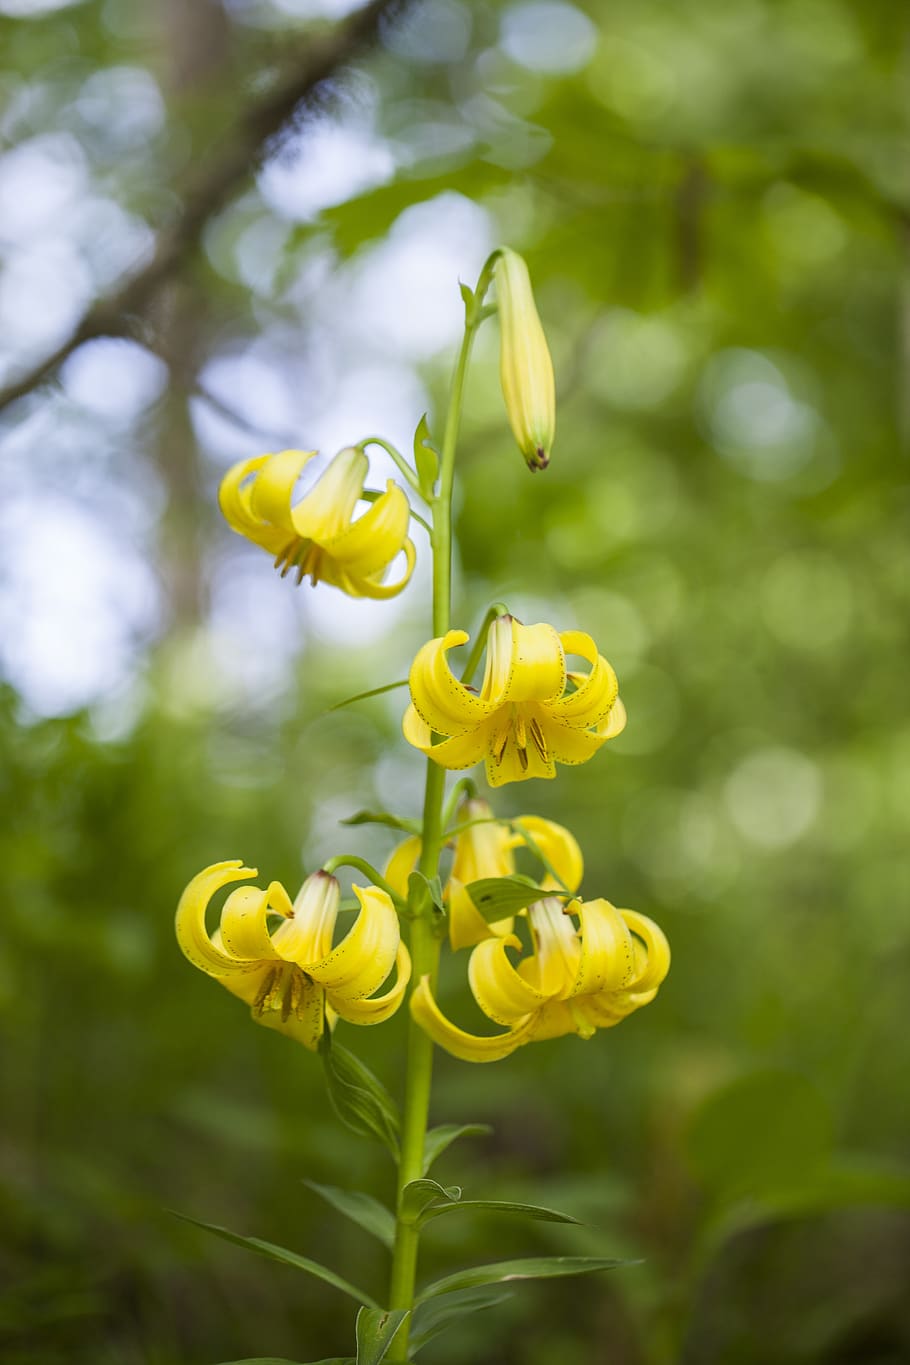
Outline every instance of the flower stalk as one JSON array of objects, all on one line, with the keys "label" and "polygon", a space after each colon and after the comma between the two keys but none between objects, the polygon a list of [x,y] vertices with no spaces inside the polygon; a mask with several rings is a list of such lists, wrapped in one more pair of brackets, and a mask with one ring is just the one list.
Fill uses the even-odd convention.
[{"label": "flower stalk", "polygon": [[[431,1091],[434,1043],[413,1018],[409,1016],[407,1061],[396,1206],[396,1226],[389,1294],[389,1309],[413,1309],[419,1238],[418,1226],[401,1218],[402,1195],[409,1182],[422,1178]],[[485,263],[472,296],[465,292],[465,328],[451,387],[441,451],[438,490],[431,500],[432,620],[434,635],[446,634],[451,622],[452,506],[455,458],[468,366],[476,332],[485,315],[482,302],[492,280],[497,252]],[[419,871],[430,880],[437,875],[443,840],[443,807],[445,792],[445,770],[428,758],[425,786]],[[414,981],[426,976],[436,990],[441,942],[428,911],[414,917],[409,934]],[[404,1321],[387,1354],[388,1365],[402,1365],[408,1358],[409,1320]]]}]

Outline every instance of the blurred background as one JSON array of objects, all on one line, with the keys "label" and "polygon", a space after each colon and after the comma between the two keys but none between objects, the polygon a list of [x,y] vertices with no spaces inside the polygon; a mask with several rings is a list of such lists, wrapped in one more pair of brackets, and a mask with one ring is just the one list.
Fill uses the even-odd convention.
[{"label": "blurred background", "polygon": [[[399,737],[402,692],[326,715],[339,698],[399,677],[429,630],[426,536],[413,584],[391,604],[355,604],[330,588],[296,590],[219,520],[215,491],[228,464],[267,449],[339,447],[375,432],[407,449],[423,411],[437,430],[463,314],[458,289],[503,240],[527,255],[558,373],[558,434],[551,470],[531,478],[513,446],[498,391],[496,322],[485,324],[475,353],[459,467],[455,620],[475,630],[490,600],[505,599],[519,617],[589,630],[618,669],[628,730],[587,766],[496,793],[499,812],[543,814],[571,826],[586,852],[585,891],[652,914],[671,936],[674,969],[655,1003],[613,1032],[532,1046],[489,1068],[439,1058],[435,1121],[489,1121],[496,1135],[453,1148],[436,1172],[478,1198],[518,1196],[567,1208],[587,1221],[582,1230],[458,1218],[435,1221],[424,1240],[427,1275],[475,1260],[558,1250],[638,1259],[604,1277],[527,1287],[425,1354],[443,1365],[631,1365],[910,1361],[910,1168],[907,1157],[910,721],[907,714],[910,160],[908,13],[896,0],[667,0],[376,5],[358,30],[338,0],[0,0],[0,667],[3,1081],[0,1085],[0,1356],[13,1365],[201,1365],[255,1355],[311,1359],[352,1349],[350,1304],[332,1291],[176,1221],[170,1208],[311,1253],[383,1295],[383,1252],[329,1214],[302,1178],[392,1195],[393,1168],[381,1151],[341,1129],[328,1108],[318,1059],[249,1021],[242,1006],[182,960],[172,936],[173,907],[186,880],[208,862],[238,856],[295,890],[305,870],[346,849],[381,862],[395,842],[391,831],[338,825],[363,806],[418,814],[423,764]],[[405,1020],[374,1030],[345,1029],[343,1040],[399,1088]]]}]

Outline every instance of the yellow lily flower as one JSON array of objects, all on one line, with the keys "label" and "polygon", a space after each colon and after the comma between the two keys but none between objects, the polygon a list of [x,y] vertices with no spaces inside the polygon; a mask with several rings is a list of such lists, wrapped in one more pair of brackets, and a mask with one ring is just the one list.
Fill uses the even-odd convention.
[{"label": "yellow lily flower", "polygon": [[531,472],[547,468],[555,434],[555,385],[552,361],[534,300],[527,265],[521,256],[505,247],[497,257],[494,270],[500,325],[500,377],[507,413],[514,436]]},{"label": "yellow lily flower", "polygon": [[[253,1019],[292,1037],[315,1051],[327,1022],[331,1029],[337,1016],[361,1026],[382,1022],[393,1014],[402,1001],[412,967],[407,950],[400,940],[400,925],[390,896],[375,887],[353,887],[361,908],[349,933],[333,948],[332,940],[340,902],[340,886],[334,877],[320,870],[307,878],[293,904],[281,882],[271,882],[266,890],[253,886],[236,887],[225,900],[218,930],[210,937],[205,924],[206,909],[212,896],[225,885],[257,876],[257,872],[234,860],[211,865],[191,880],[179,901],[175,934],[187,959],[250,1005]],[[396,967],[396,984],[379,997],[374,994]],[[270,914],[282,917],[275,929],[268,922]]]},{"label": "yellow lily flower", "polygon": [[[369,461],[362,450],[351,447],[338,453],[311,490],[295,503],[291,503],[298,477],[316,452],[292,450],[258,456],[233,465],[224,478],[219,489],[220,508],[232,529],[272,553],[283,578],[294,568],[298,585],[308,575],[313,585],[322,581],[339,588],[351,596],[384,599],[398,594],[410,579],[417,554],[407,534],[411,512],[406,495],[394,481],[388,480],[386,489],[358,519],[352,520],[356,504],[361,501]],[[404,577],[391,585],[382,582],[389,565],[402,550],[406,558]]]},{"label": "yellow lily flower", "polygon": [[427,975],[421,979],[411,997],[412,1016],[437,1045],[464,1061],[484,1062],[502,1059],[524,1044],[573,1033],[589,1039],[597,1029],[614,1025],[653,999],[670,966],[670,951],[666,938],[654,922],[632,910],[618,910],[607,901],[574,902],[565,910],[557,898],[545,898],[528,908],[535,951],[514,966],[506,949],[521,949],[521,941],[513,934],[483,941],[472,951],[468,973],[472,992],[484,1015],[508,1030],[495,1036],[477,1036],[460,1029],[442,1014],[433,996]]},{"label": "yellow lily flower", "polygon": [[[514,921],[513,915],[490,924],[480,915],[465,887],[476,880],[513,876],[516,870],[513,850],[523,846],[538,850],[557,873],[555,878],[547,873],[540,884],[547,890],[565,889],[576,891],[583,876],[583,861],[580,848],[571,832],[556,823],[533,815],[519,817],[513,822],[496,821],[489,803],[473,797],[462,803],[458,813],[458,824],[476,821],[453,840],[454,855],[450,875],[443,891],[449,914],[449,941],[453,950],[471,946],[487,938],[511,933]],[[418,836],[410,836],[393,851],[384,870],[385,879],[402,898],[407,896],[408,878],[417,865],[423,844]]]},{"label": "yellow lily flower", "polygon": [[[484,758],[488,783],[493,787],[534,777],[555,778],[556,763],[579,764],[589,759],[604,742],[623,731],[626,718],[614,672],[589,635],[575,630],[559,633],[548,624],[525,625],[508,614],[495,619],[488,631],[485,675],[479,692],[459,682],[448,668],[447,651],[470,640],[466,631],[454,630],[425,644],[417,653],[408,676],[412,701],[403,718],[404,738],[443,767],[452,769],[469,768]],[[567,671],[566,655],[578,655],[590,664],[590,672]]]}]

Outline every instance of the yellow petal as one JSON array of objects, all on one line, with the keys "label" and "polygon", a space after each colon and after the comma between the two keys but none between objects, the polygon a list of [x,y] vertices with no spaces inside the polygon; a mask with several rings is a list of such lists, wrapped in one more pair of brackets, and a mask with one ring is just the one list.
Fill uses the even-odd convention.
[{"label": "yellow petal", "polygon": [[472,766],[483,759],[489,748],[492,721],[480,724],[477,728],[433,745],[431,728],[420,717],[412,704],[404,715],[402,728],[405,739],[444,768],[451,769],[463,769]]},{"label": "yellow petal", "polygon": [[561,633],[560,638],[565,654],[579,655],[592,665],[588,676],[573,674],[573,681],[579,681],[576,690],[568,693],[552,703],[549,709],[553,717],[566,720],[573,724],[588,727],[599,724],[608,714],[618,695],[618,684],[614,670],[605,658],[599,654],[592,638],[583,632],[570,631]]},{"label": "yellow petal", "polygon": [[414,835],[406,838],[395,848],[389,858],[383,871],[383,876],[397,894],[403,898],[407,898],[409,875],[416,869],[422,848],[422,842],[419,836]]},{"label": "yellow petal", "polygon": [[400,578],[388,584],[381,582],[382,574],[372,577],[360,577],[340,570],[337,576],[337,585],[352,597],[362,597],[374,600],[387,600],[395,596],[405,588],[410,580],[416,563],[416,550],[410,539],[406,539],[401,547],[406,559],[404,571]]},{"label": "yellow petal", "polygon": [[320,869],[306,878],[292,908],[292,913],[272,934],[272,943],[279,955],[286,961],[294,963],[308,971],[311,963],[321,960],[330,952],[340,901],[340,887],[336,878]]},{"label": "yellow petal", "polygon": [[316,453],[297,450],[287,450],[270,455],[253,481],[249,495],[251,512],[259,519],[286,532],[288,539],[295,534],[291,511],[291,501],[297,481],[302,471]]},{"label": "yellow petal", "polygon": [[577,841],[568,829],[556,823],[534,815],[525,815],[512,822],[515,829],[514,846],[526,842],[522,833],[527,832],[533,842],[553,868],[558,881],[547,872],[542,878],[541,885],[548,890],[565,888],[573,892],[577,890],[583,877],[583,857]]},{"label": "yellow petal", "polygon": [[231,883],[255,877],[257,870],[244,867],[241,860],[231,860],[209,866],[191,880],[180,899],[176,913],[175,926],[179,946],[190,962],[211,976],[219,978],[233,974],[248,973],[260,964],[241,960],[214,944],[205,927],[205,914],[210,899],[221,888]]},{"label": "yellow petal", "polygon": [[565,765],[578,765],[587,761],[595,754],[609,736],[574,728],[564,721],[554,721],[547,715],[541,722],[541,729],[547,749],[555,761]]},{"label": "yellow petal", "polygon": [[473,1035],[452,1024],[440,1011],[429,988],[429,977],[423,976],[411,996],[410,1007],[413,1018],[435,1043],[454,1056],[462,1060],[474,1062],[486,1062],[498,1060],[507,1056],[525,1041],[530,1029],[530,1019],[505,1033],[494,1037],[485,1037]]},{"label": "yellow petal", "polygon": [[570,995],[594,995],[602,992],[622,990],[632,981],[635,967],[634,945],[631,934],[623,917],[613,905],[603,898],[591,901],[574,903],[573,908],[579,917],[581,926],[581,954],[576,978]]},{"label": "yellow petal", "polygon": [[621,699],[618,696],[605,720],[598,725],[595,731],[598,738],[602,741],[618,736],[624,729],[627,721],[627,715],[625,707]]},{"label": "yellow petal", "polygon": [[671,958],[670,948],[666,936],[656,923],[647,917],[631,910],[620,910],[620,914],[628,927],[645,945],[645,961],[642,967],[636,953],[636,968],[630,987],[636,994],[654,990],[663,982],[669,970]]},{"label": "yellow petal", "polygon": [[468,970],[469,983],[474,997],[481,1009],[494,1023],[511,1026],[542,1006],[549,997],[520,976],[508,958],[506,947],[521,948],[521,942],[513,933],[501,938],[488,939],[480,943],[471,954]]},{"label": "yellow petal", "polygon": [[349,1022],[361,1025],[371,1025],[385,1021],[398,1009],[403,999],[411,973],[410,957],[404,944],[400,942],[396,958],[397,976],[395,983],[385,994],[368,999],[343,999],[333,992],[327,992],[327,997],[339,1016]]},{"label": "yellow petal", "polygon": [[528,907],[528,917],[532,928],[535,945],[534,955],[521,963],[518,970],[523,978],[548,997],[568,998],[577,977],[581,953],[581,945],[572,916],[565,912],[562,901],[554,897],[546,897]]},{"label": "yellow petal", "polygon": [[511,616],[502,616],[493,621],[488,632],[485,674],[480,696],[498,706],[505,702],[548,701],[562,696],[566,681],[565,659],[559,635],[552,626],[545,624],[526,626]]},{"label": "yellow petal", "polygon": [[225,950],[235,959],[255,962],[264,962],[281,957],[273,945],[267,922],[269,893],[257,887],[244,886],[232,891],[225,902],[220,921],[221,937]]},{"label": "yellow petal", "polygon": [[339,1002],[360,1000],[372,995],[387,978],[396,959],[400,941],[400,926],[392,900],[384,891],[374,887],[363,888],[355,886],[353,890],[359,901],[361,908],[354,925],[342,941],[323,959],[306,965],[305,970],[331,994],[334,1008],[341,1013]]},{"label": "yellow petal", "polygon": [[368,467],[368,460],[363,451],[350,447],[342,450],[334,457],[314,486],[291,511],[293,527],[298,535],[323,544],[340,535],[348,527],[357,503],[360,499]]},{"label": "yellow petal", "polygon": [[578,1001],[551,1000],[547,1002],[535,1017],[534,1026],[531,1036],[528,1041],[543,1041],[575,1033],[586,1039],[592,1037],[597,1026],[580,1006],[587,1003],[589,997],[583,997]]},{"label": "yellow petal", "polygon": [[219,491],[219,503],[223,514],[231,529],[257,544],[272,554],[279,555],[288,544],[288,532],[263,523],[254,513],[251,506],[251,490],[255,480],[251,475],[256,475],[273,456],[267,454],[235,464],[223,478]]},{"label": "yellow petal", "polygon": [[409,680],[412,703],[419,717],[430,730],[445,736],[458,736],[475,727],[491,715],[496,708],[495,704],[482,699],[457,680],[452,673],[446,657],[448,650],[467,642],[470,638],[463,630],[449,630],[444,637],[437,637],[420,648],[411,666]]},{"label": "yellow petal", "polygon": [[342,569],[350,574],[362,577],[369,577],[378,573],[391,562],[404,546],[410,519],[410,508],[403,490],[390,479],[386,491],[356,520],[330,539],[320,539],[320,543]]}]

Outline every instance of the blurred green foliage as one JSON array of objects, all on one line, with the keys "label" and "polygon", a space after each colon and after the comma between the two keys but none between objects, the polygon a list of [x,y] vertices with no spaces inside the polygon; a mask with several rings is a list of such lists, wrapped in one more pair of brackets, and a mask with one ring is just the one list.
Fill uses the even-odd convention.
[{"label": "blurred green foliage", "polygon": [[[427,1278],[471,1261],[556,1251],[643,1259],[601,1278],[529,1287],[428,1349],[425,1359],[521,1365],[895,1364],[910,1359],[906,1021],[910,815],[908,441],[910,135],[906,111],[907,13],[891,0],[718,0],[575,8],[431,1],[407,14],[351,82],[369,82],[395,175],[293,227],[252,189],[211,224],[192,282],[205,354],[231,339],[290,329],[306,343],[312,271],[366,268],[409,206],[457,193],[485,208],[499,237],[527,254],[557,368],[559,432],[550,471],[530,478],[512,447],[499,400],[494,322],[478,344],[459,468],[460,620],[475,627],[490,600],[507,600],[521,617],[588,629],[617,668],[630,719],[627,732],[587,766],[497,794],[503,813],[537,812],[571,826],[586,853],[585,891],[652,914],[670,935],[675,965],[656,1002],[613,1033],[532,1046],[489,1068],[439,1058],[435,1121],[492,1123],[495,1136],[463,1141],[438,1166],[471,1197],[555,1203],[584,1220],[581,1230],[466,1216],[434,1221],[424,1239]],[[0,1091],[0,1342],[9,1365],[200,1365],[254,1354],[314,1358],[351,1349],[349,1304],[311,1281],[212,1240],[170,1216],[168,1208],[314,1254],[382,1297],[385,1253],[329,1213],[304,1179],[391,1195],[392,1167],[382,1151],[340,1129],[327,1103],[318,1060],[249,1022],[239,1004],[179,958],[171,911],[186,880],[207,862],[240,855],[292,887],[316,861],[349,847],[381,861],[393,832],[335,829],[335,819],[367,806],[415,816],[420,767],[398,736],[401,692],[326,715],[340,697],[399,676],[429,627],[415,593],[388,646],[310,642],[278,695],[260,702],[220,687],[202,619],[154,642],[132,721],[107,702],[64,718],[37,718],[11,688],[1,698],[0,859],[5,878],[0,999],[5,1066]],[[94,73],[120,67],[160,72],[167,43],[153,8],[110,0],[0,20],[7,146],[72,125],[74,100]],[[231,5],[229,81],[170,103],[164,126],[133,158],[102,125],[79,131],[92,176],[130,213],[155,219],[179,165],[207,152],[229,99],[245,98],[303,24],[294,7]],[[343,1037],[394,1088],[401,1084],[404,1020]],[[211,514],[215,473],[203,470],[190,516],[206,532],[202,575],[216,577],[229,540]],[[118,476],[142,485],[164,416],[161,404],[125,442]],[[422,365],[439,414],[451,355],[437,353]]]}]

